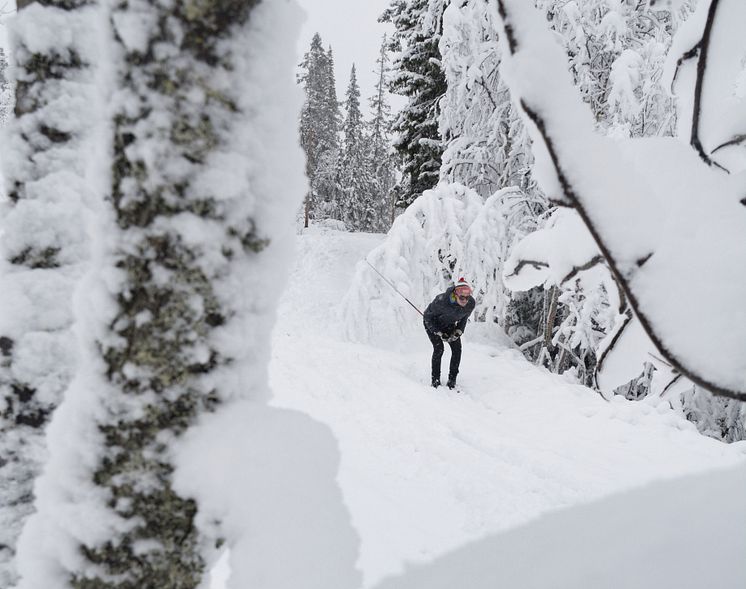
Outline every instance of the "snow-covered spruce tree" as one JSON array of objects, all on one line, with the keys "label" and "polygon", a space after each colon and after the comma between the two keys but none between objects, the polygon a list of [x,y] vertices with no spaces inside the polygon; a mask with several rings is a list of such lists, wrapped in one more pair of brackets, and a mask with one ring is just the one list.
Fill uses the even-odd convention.
[{"label": "snow-covered spruce tree", "polygon": [[389,83],[389,69],[388,41],[386,35],[384,35],[377,60],[375,92],[369,100],[371,119],[368,124],[369,144],[369,157],[376,186],[376,195],[375,200],[379,231],[386,231],[390,226],[393,219],[393,213],[392,190],[396,181],[396,165],[392,151],[391,134],[393,118],[386,94]]},{"label": "snow-covered spruce tree", "polygon": [[339,139],[340,123],[339,105],[337,100],[332,49],[324,50],[320,36],[317,32],[313,38],[309,49],[300,65],[301,71],[298,76],[298,81],[303,85],[306,95],[306,100],[300,115],[300,133],[301,143],[306,155],[306,172],[310,185],[305,204],[305,227],[311,218],[323,218],[338,215],[339,207],[333,203],[337,196],[337,168],[340,151]]},{"label": "snow-covered spruce tree", "polygon": [[[112,131],[109,194],[97,207],[93,268],[78,292],[78,330],[82,351],[77,373],[49,427],[50,459],[38,484],[37,510],[26,525],[19,546],[20,589],[155,589],[204,587],[206,566],[220,537],[239,552],[241,538],[249,535],[256,553],[272,542],[262,535],[283,528],[287,508],[264,528],[247,529],[251,519],[229,499],[249,495],[244,482],[222,483],[232,472],[183,476],[179,491],[174,478],[197,459],[189,451],[179,463],[173,449],[205,419],[234,414],[241,399],[272,423],[257,422],[252,431],[264,431],[279,420],[266,408],[268,347],[277,295],[292,247],[293,217],[305,189],[294,115],[301,109],[292,85],[293,45],[301,17],[293,2],[230,1],[194,5],[135,3],[110,5],[110,67]],[[350,562],[311,572],[300,549],[279,564],[285,569],[319,581],[314,587],[355,587],[350,549],[335,551],[329,559]],[[249,578],[248,568],[272,586],[299,586],[278,580],[285,573],[269,560],[244,551],[231,566],[238,578]],[[219,480],[214,503],[204,503],[193,487]],[[302,517],[315,517],[301,509],[291,523],[323,535]],[[198,447],[213,465],[212,436],[200,440]],[[253,467],[259,479],[266,462],[242,464],[238,459],[232,471]],[[297,448],[276,449],[272,461],[297,453]],[[297,472],[299,488],[310,489],[314,485]],[[301,418],[295,417],[294,433],[300,432]],[[227,443],[244,447],[236,436]],[[268,441],[259,435],[255,447]],[[215,453],[224,459],[227,447]],[[313,511],[325,512],[318,501]]]},{"label": "snow-covered spruce tree", "polygon": [[440,102],[446,90],[446,84],[441,64],[439,41],[442,29],[441,18],[448,0],[392,0],[391,6],[382,14],[381,21],[393,23],[394,30],[390,47],[396,54],[392,67],[393,72],[390,83],[389,90],[408,99],[406,106],[401,110],[392,129],[398,135],[394,144],[402,163],[402,178],[396,189],[396,207],[407,208],[423,191],[435,186],[439,179],[441,159],[444,147],[438,128]]},{"label": "snow-covered spruce tree", "polygon": [[[101,101],[97,99],[95,65],[97,60],[95,8],[88,0],[38,3],[18,2],[19,14],[13,22],[12,53],[15,63],[15,112],[3,134],[3,170],[7,193],[0,217],[2,240],[0,306],[0,587],[13,586],[17,577],[15,561],[16,543],[24,522],[33,509],[33,485],[46,457],[44,431],[72,376],[75,360],[71,331],[73,304],[71,295],[89,256],[84,228],[84,201],[90,196],[88,156],[94,151],[94,131],[101,118]],[[60,31],[60,35],[45,35],[39,31]]]},{"label": "snow-covered spruce tree", "polygon": [[348,87],[346,92],[345,115],[343,126],[343,149],[340,164],[339,181],[342,192],[341,219],[350,230],[359,231],[375,231],[379,226],[378,212],[380,208],[375,200],[378,196],[375,180],[372,170],[372,162],[369,157],[369,144],[365,132],[365,125],[360,108],[360,91],[357,81],[355,67],[353,63]]}]

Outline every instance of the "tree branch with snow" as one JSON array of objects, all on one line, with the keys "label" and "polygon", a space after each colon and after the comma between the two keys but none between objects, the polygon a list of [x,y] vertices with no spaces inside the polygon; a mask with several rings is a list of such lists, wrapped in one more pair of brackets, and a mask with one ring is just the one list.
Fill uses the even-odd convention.
[{"label": "tree branch with snow", "polygon": [[[597,135],[592,118],[573,87],[562,52],[532,6],[515,0],[497,0],[496,8],[501,17],[505,60],[504,76],[531,127],[538,163],[546,167],[540,178],[547,194],[561,194],[578,212],[651,340],[668,361],[694,382],[718,394],[746,399],[746,370],[741,351],[746,348],[746,316],[741,309],[746,296],[746,280],[733,274],[733,269],[746,267],[746,212],[740,203],[742,182],[704,163],[692,148],[674,139],[632,139],[616,141]],[[735,27],[721,26],[716,37],[726,41],[739,34]],[[732,2],[719,5],[737,9]]]}]

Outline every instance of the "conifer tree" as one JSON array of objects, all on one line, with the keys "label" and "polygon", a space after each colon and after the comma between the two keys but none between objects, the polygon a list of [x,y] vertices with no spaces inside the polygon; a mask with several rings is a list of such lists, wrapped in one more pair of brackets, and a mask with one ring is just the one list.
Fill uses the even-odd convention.
[{"label": "conifer tree", "polygon": [[377,61],[375,92],[369,100],[371,115],[371,120],[368,126],[370,138],[369,154],[372,171],[375,181],[377,221],[378,229],[382,231],[387,230],[391,223],[393,214],[392,189],[395,183],[395,163],[391,151],[391,141],[390,137],[393,120],[390,107],[386,97],[389,75],[388,39],[384,34]]},{"label": "conifer tree", "polygon": [[399,135],[394,145],[402,161],[402,180],[396,188],[397,198],[396,207],[408,207],[424,190],[434,187],[438,182],[442,155],[444,147],[438,128],[440,101],[446,89],[439,48],[442,14],[448,0],[393,0],[391,5],[381,17],[381,21],[393,23],[395,30],[389,47],[398,53],[393,65],[393,75],[390,82],[390,92],[408,97],[408,102],[399,115],[392,129]]},{"label": "conifer tree", "polygon": [[371,169],[371,162],[368,156],[369,146],[365,131],[365,125],[360,108],[360,94],[354,63],[350,75],[350,81],[346,92],[345,117],[343,128],[344,144],[340,170],[340,182],[343,196],[342,219],[349,229],[361,231],[375,231],[377,223],[377,213],[375,205],[375,184]]},{"label": "conifer tree", "polygon": [[306,154],[306,172],[310,184],[305,207],[305,226],[311,218],[324,218],[334,214],[331,203],[335,199],[337,170],[340,149],[339,140],[340,116],[335,83],[333,54],[331,47],[326,52],[323,48],[321,37],[317,32],[313,37],[309,51],[305,54],[298,80],[304,87],[306,98],[300,117],[300,128],[301,144]]}]

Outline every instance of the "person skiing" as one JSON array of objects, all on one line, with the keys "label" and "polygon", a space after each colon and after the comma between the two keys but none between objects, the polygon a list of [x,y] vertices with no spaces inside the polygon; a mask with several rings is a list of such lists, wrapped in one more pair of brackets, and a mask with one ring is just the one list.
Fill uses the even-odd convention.
[{"label": "person skiing", "polygon": [[433,346],[433,352],[431,366],[432,386],[437,388],[440,384],[441,361],[444,350],[444,341],[448,343],[451,349],[451,356],[447,386],[451,389],[455,388],[456,380],[458,374],[462,348],[460,338],[464,331],[468,317],[475,308],[475,301],[472,296],[472,288],[464,278],[459,278],[457,282],[443,293],[438,294],[428,306],[423,315],[423,323],[427,334]]}]

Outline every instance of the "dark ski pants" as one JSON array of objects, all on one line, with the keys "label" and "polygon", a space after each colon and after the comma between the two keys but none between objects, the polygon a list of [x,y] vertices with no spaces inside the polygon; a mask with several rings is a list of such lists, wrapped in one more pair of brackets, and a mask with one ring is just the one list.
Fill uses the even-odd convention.
[{"label": "dark ski pants", "polygon": [[[426,332],[433,346],[433,351],[431,367],[431,373],[432,379],[440,381],[441,365],[441,361],[444,351],[444,341],[436,334],[426,329]],[[448,343],[451,349],[451,356],[449,370],[449,380],[455,380],[459,370],[462,348],[460,338]]]}]

